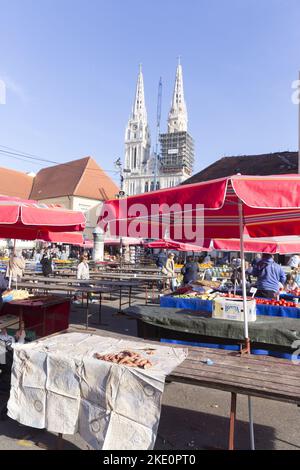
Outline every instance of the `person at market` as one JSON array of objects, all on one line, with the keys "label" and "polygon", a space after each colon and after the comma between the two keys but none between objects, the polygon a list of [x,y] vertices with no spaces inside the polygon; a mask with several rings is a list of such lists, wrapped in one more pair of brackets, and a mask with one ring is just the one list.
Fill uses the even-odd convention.
[{"label": "person at market", "polygon": [[12,279],[15,282],[20,281],[22,277],[25,269],[26,264],[21,251],[16,251],[15,253],[13,252],[10,258],[7,271],[7,277]]},{"label": "person at market", "polygon": [[40,263],[41,259],[42,256],[40,251],[39,250],[34,253],[34,258],[33,258],[35,263],[38,264],[36,263]]},{"label": "person at market", "polygon": [[211,258],[209,254],[207,253],[205,257],[204,258],[203,262],[206,264],[211,262]]},{"label": "person at market", "polygon": [[254,267],[261,261],[261,254],[256,254],[255,258],[253,259],[251,264],[253,268]]},{"label": "person at market", "polygon": [[68,256],[65,250],[62,250],[61,252],[60,259],[64,261],[68,260]]},{"label": "person at market", "polygon": [[[89,271],[88,256],[85,254],[80,256],[80,262],[77,267],[77,279],[80,280],[88,280],[90,277]],[[79,293],[76,293],[74,299],[74,303],[79,304],[80,302],[79,297]]]},{"label": "person at market", "polygon": [[3,300],[2,296],[3,292],[7,290],[8,286],[8,281],[5,277],[4,273],[0,273],[0,311],[3,305]]},{"label": "person at market", "polygon": [[290,259],[288,262],[288,266],[292,267],[291,268],[291,269],[295,269],[299,267],[300,261],[300,256],[298,254],[294,254]]},{"label": "person at market", "polygon": [[293,273],[288,273],[286,277],[286,282],[284,286],[284,290],[287,292],[289,292],[293,291],[298,288],[298,285],[296,281],[296,275]]},{"label": "person at market", "polygon": [[165,250],[160,250],[160,251],[157,258],[156,264],[158,268],[162,269],[166,264],[167,260],[167,256]]},{"label": "person at market", "polygon": [[43,276],[48,277],[52,274],[53,271],[52,266],[52,259],[50,253],[46,250],[43,254],[40,263],[41,263]]},{"label": "person at market", "polygon": [[183,284],[188,284],[197,280],[199,271],[200,271],[198,263],[194,260],[192,256],[188,256],[185,264],[181,271],[183,275]]},{"label": "person at market", "polygon": [[162,272],[166,274],[167,274],[168,278],[170,278],[170,287],[171,291],[174,291],[176,287],[175,270],[175,264],[174,257],[175,257],[174,253],[169,253],[165,266],[163,268]]},{"label": "person at market", "polygon": [[81,256],[80,261],[77,268],[77,279],[82,280],[87,280],[91,277],[89,275],[89,271],[88,256],[85,254]]},{"label": "person at market", "polygon": [[286,281],[286,276],[281,266],[277,264],[271,254],[264,253],[260,262],[251,270],[251,274],[257,278],[257,288],[256,297],[269,298],[271,299],[276,297],[278,295],[280,288],[280,284],[284,285]]}]

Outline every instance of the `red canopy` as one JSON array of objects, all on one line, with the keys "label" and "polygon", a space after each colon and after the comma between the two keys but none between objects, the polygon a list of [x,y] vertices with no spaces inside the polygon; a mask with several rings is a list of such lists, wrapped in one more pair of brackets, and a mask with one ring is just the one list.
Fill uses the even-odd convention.
[{"label": "red canopy", "polygon": [[[259,253],[282,254],[287,254],[300,253],[300,237],[297,237],[297,239],[292,239],[292,237],[281,237],[283,238],[255,239],[244,239],[244,251],[251,253]],[[214,249],[224,251],[240,251],[240,239],[213,239],[212,244]]]},{"label": "red canopy", "polygon": [[[240,234],[239,217],[239,205],[243,209],[243,224],[251,237],[265,237],[285,235],[298,235],[300,231],[300,175],[296,175],[256,176],[247,176],[237,175],[212,181],[177,187],[143,194],[122,199],[108,201],[103,207],[99,222],[105,230],[109,222],[110,233],[114,235],[131,236],[141,236],[145,238],[166,238],[166,226],[169,231],[168,238],[181,242],[203,244],[204,239],[219,238],[239,238]],[[151,236],[152,229],[158,230],[159,235]],[[184,233],[178,234],[180,226],[185,228]],[[190,235],[198,233],[193,240]],[[190,230],[187,237],[185,229]],[[203,241],[199,243],[199,233],[200,237]]]},{"label": "red canopy", "polygon": [[40,232],[40,240],[45,241],[56,243],[62,243],[69,244],[80,245],[84,243],[84,241],[82,233],[76,232]]},{"label": "red canopy", "polygon": [[85,218],[82,212],[67,210],[55,205],[50,205],[30,200],[24,200],[14,197],[0,196],[0,238],[9,238],[29,240],[42,239],[51,232],[71,232],[82,231],[85,226]]},{"label": "red canopy", "polygon": [[146,246],[146,247],[154,249],[172,249],[177,251],[194,252],[210,251],[209,245],[208,247],[201,247],[196,245],[177,242],[173,240],[158,240],[156,241],[150,242],[144,245]]}]

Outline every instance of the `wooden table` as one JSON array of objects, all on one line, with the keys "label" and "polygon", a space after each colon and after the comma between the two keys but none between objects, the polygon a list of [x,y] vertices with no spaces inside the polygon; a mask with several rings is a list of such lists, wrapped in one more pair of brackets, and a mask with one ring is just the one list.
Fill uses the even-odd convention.
[{"label": "wooden table", "polygon": [[[70,279],[51,277],[45,277],[41,276],[37,277],[24,276],[21,283],[18,283],[19,288],[23,282],[37,283],[35,285],[39,284],[52,285],[63,285],[67,287],[66,290],[68,290],[69,286],[78,286],[78,284],[89,286],[95,286],[99,287],[104,286],[109,286],[115,289],[113,291],[119,291],[119,313],[123,312],[122,311],[122,307],[126,305],[131,306],[132,296],[132,292],[133,288],[144,287],[144,282],[137,280],[115,280],[99,279],[79,280],[75,278]],[[126,302],[123,302],[123,289],[128,289],[128,298]],[[147,297],[147,290],[146,288],[145,296]]]},{"label": "wooden table", "polygon": [[[229,435],[229,450],[234,449],[234,438],[236,414],[237,395],[239,394],[280,401],[300,405],[300,373],[299,360],[295,365],[292,361],[264,356],[243,355],[239,353],[205,348],[189,348],[189,354],[186,360],[176,368],[169,378],[174,381],[194,385],[226,391],[231,393],[231,401]],[[209,366],[205,362],[207,358],[213,360],[213,365]]]},{"label": "wooden table", "polygon": [[99,295],[99,308],[98,313],[99,317],[99,324],[103,323],[102,322],[102,295],[104,294],[111,293],[117,290],[117,288],[104,286],[100,287],[87,287],[79,284],[80,281],[77,281],[78,285],[75,286],[57,283],[57,284],[36,283],[32,282],[22,282],[18,283],[18,287],[26,289],[30,291],[34,290],[47,292],[52,291],[59,291],[66,292],[72,294],[79,292],[82,294],[82,299],[85,293],[87,300],[86,305],[86,328],[88,328],[89,316],[89,301],[90,295],[94,293]]},{"label": "wooden table", "polygon": [[[6,314],[6,312],[13,312],[18,314],[18,321],[21,329],[22,322],[25,321],[26,328],[35,330],[38,335],[42,337],[48,335],[53,332],[63,330],[69,326],[69,318],[71,298],[66,296],[52,295],[47,296],[41,295],[23,299],[14,300],[4,303],[2,311]],[[0,324],[3,317],[1,314],[0,319]],[[28,322],[28,314],[29,316],[29,325]],[[56,313],[57,308],[59,313]]]},{"label": "wooden table", "polygon": [[[204,348],[188,347],[188,357],[166,378],[170,381],[219,390],[231,393],[231,401],[229,425],[229,449],[234,450],[234,440],[237,398],[238,394],[300,405],[300,369],[299,364],[288,360],[273,358],[266,356],[241,355],[240,353]],[[108,336],[128,340],[145,342],[144,340],[104,331],[96,332],[89,329],[89,333],[102,336]],[[73,327],[62,333],[79,331]],[[206,365],[207,357],[213,361],[212,365]],[[159,343],[147,340],[147,344],[160,345]],[[175,348],[180,346],[171,345]]]}]

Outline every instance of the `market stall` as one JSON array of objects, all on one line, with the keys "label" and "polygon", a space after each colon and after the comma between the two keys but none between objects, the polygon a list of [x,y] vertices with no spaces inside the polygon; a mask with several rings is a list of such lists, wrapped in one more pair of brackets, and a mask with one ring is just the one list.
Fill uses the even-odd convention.
[{"label": "market stall", "polygon": [[[138,335],[143,338],[165,342],[183,344],[191,346],[216,348],[239,351],[243,341],[243,326],[242,322],[212,318],[211,313],[204,310],[196,311],[191,308],[184,308],[149,306],[133,306],[125,310],[130,317],[137,320]],[[255,322],[249,322],[249,330],[251,334],[251,354],[260,355],[264,354],[272,356],[296,360],[300,337],[300,320],[296,319],[265,316],[260,315]]]},{"label": "market stall", "polygon": [[[68,210],[56,205],[49,205],[31,200],[24,200],[19,198],[13,197],[0,196],[0,236],[7,238],[32,240],[71,242],[82,240],[82,232],[85,226],[85,218],[82,212]],[[21,299],[16,291],[11,299],[6,299],[7,303],[0,313],[0,317],[8,313],[18,314],[22,324],[26,329],[36,327],[36,335],[47,334],[64,329],[68,326],[69,313],[70,309],[70,300],[55,296],[51,296],[26,299]],[[25,297],[28,297],[28,291]]]},{"label": "market stall", "polygon": [[32,331],[35,338],[41,337],[65,330],[69,325],[69,319],[71,303],[71,298],[66,296],[48,295],[37,295],[21,300],[12,300],[4,304],[1,313],[0,320],[2,316],[13,315],[18,318],[19,322],[24,321],[25,329]]},{"label": "market stall", "polygon": [[15,345],[11,391],[8,407],[8,415],[24,425],[63,434],[74,434],[78,432],[91,448],[99,450],[142,450],[153,449],[157,434],[161,408],[161,399],[164,388],[165,378],[187,357],[188,349],[149,344],[128,338],[116,338],[108,336],[68,332],[62,335],[55,335],[27,345]]},{"label": "market stall", "polygon": [[[237,295],[229,297],[225,294],[220,294],[216,293],[212,294],[202,294],[192,293],[190,296],[188,293],[175,295],[164,296],[160,298],[160,307],[171,307],[179,309],[188,309],[196,311],[204,311],[212,313],[214,299],[221,296],[242,301],[242,297]],[[299,304],[294,302],[292,297],[290,300],[281,299],[277,301],[273,299],[256,299],[256,311],[257,315],[272,316],[277,316],[291,318],[300,318],[300,311]],[[210,300],[205,297],[211,296]]]},{"label": "market stall", "polygon": [[[250,354],[250,340],[249,336],[244,247],[244,232],[246,228],[251,237],[260,237],[286,235],[298,235],[300,228],[300,175],[260,176],[248,176],[236,175],[231,177],[158,191],[128,198],[124,200],[109,201],[104,205],[99,222],[105,231],[109,226],[110,234],[125,236],[137,228],[144,238],[153,238],[153,226],[158,238],[164,238],[167,229],[171,239],[181,242],[194,243],[198,245],[203,244],[203,239],[224,238],[239,238],[240,242],[242,284],[243,300],[243,315],[246,352]],[[249,405],[251,448],[254,449],[254,441],[251,403],[249,397]],[[236,397],[232,397],[233,403]]]}]

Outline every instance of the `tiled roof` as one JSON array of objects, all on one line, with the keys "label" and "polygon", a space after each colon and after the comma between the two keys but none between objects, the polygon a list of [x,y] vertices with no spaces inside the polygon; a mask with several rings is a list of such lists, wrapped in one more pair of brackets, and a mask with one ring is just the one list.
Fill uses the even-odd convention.
[{"label": "tiled roof", "polygon": [[115,197],[119,190],[117,186],[111,179],[99,166],[91,157],[87,157],[67,163],[57,165],[40,170],[35,177],[31,195],[31,199],[46,199],[64,196],[77,196],[100,200],[104,200]]},{"label": "tiled roof", "polygon": [[19,198],[28,199],[31,192],[34,179],[33,177],[21,172],[0,167],[0,194],[8,196],[21,197]]},{"label": "tiled roof", "polygon": [[182,184],[188,184],[220,178],[233,175],[238,173],[246,175],[262,175],[283,174],[298,173],[298,153],[286,151],[287,152],[280,152],[260,155],[223,157],[183,182]]}]

